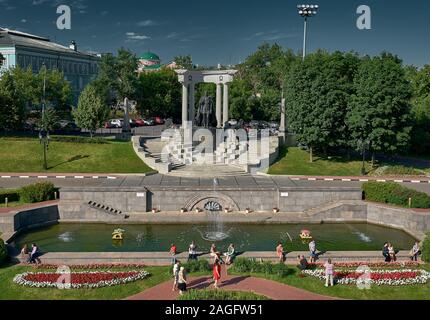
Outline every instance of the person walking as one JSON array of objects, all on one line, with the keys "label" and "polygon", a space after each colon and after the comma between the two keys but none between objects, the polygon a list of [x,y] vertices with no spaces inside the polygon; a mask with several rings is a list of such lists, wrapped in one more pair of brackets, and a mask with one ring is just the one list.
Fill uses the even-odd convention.
[{"label": "person walking", "polygon": [[234,244],[230,244],[228,248],[228,250],[226,254],[225,253],[226,259],[226,264],[229,265],[231,264],[233,259],[234,259],[235,253],[235,248]]},{"label": "person walking", "polygon": [[38,247],[34,242],[32,245],[32,250],[30,254],[30,263],[41,264],[41,261],[39,257],[40,255],[40,251]]},{"label": "person walking", "polygon": [[278,243],[278,246],[276,248],[276,253],[280,263],[284,263],[285,261],[285,256],[284,249],[282,243]]},{"label": "person walking", "polygon": [[174,265],[173,268],[173,273],[174,281],[172,291],[175,291],[178,287],[179,276],[180,266],[180,262],[181,261],[177,260]]},{"label": "person walking", "polygon": [[329,285],[333,287],[334,285],[334,266],[331,259],[328,259],[327,263],[324,265],[325,269],[326,282],[325,286],[328,287],[329,287]]},{"label": "person walking", "polygon": [[30,253],[28,249],[28,245],[26,244],[22,247],[21,252],[21,261],[26,263],[30,263]]},{"label": "person walking", "polygon": [[415,242],[415,243],[411,251],[411,261],[418,261],[418,256],[421,255],[421,250],[420,246],[418,242]]},{"label": "person walking", "polygon": [[190,262],[192,260],[197,260],[197,251],[196,253],[197,247],[194,241],[193,240],[189,247],[188,252],[188,262]]},{"label": "person walking", "polygon": [[386,242],[383,247],[382,252],[383,257],[385,258],[385,262],[391,262],[388,246],[388,243]]},{"label": "person walking", "polygon": [[176,245],[172,243],[170,247],[169,253],[171,256],[172,265],[174,265],[176,262],[177,249]]},{"label": "person walking", "polygon": [[312,240],[309,244],[310,259],[310,263],[315,263],[317,258],[317,253],[316,244],[315,240]]},{"label": "person walking", "polygon": [[187,290],[187,280],[186,271],[184,267],[180,267],[179,273],[178,276],[178,287],[180,295],[183,295]]},{"label": "person walking", "polygon": [[220,288],[218,286],[218,282],[220,281],[221,277],[221,270],[222,272],[221,266],[220,259],[216,259],[213,268],[213,274],[214,284],[214,288],[216,289]]}]

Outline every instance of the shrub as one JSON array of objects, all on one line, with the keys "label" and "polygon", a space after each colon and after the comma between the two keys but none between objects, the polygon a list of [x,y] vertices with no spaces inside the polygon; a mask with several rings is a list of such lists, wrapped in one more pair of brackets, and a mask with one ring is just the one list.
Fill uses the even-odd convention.
[{"label": "shrub", "polygon": [[412,200],[411,205],[412,208],[430,208],[430,196],[424,193],[404,187],[399,184],[391,182],[386,183],[384,182],[367,182],[363,184],[363,189],[365,200],[407,207],[409,206],[409,198],[413,199]]},{"label": "shrub", "polygon": [[193,260],[184,264],[184,266],[188,273],[189,272],[191,273],[196,272],[206,272],[212,270],[212,269],[209,263],[206,259],[202,259],[200,260]]},{"label": "shrub", "polygon": [[5,199],[8,198],[8,201],[11,202],[15,202],[19,201],[19,191],[10,189],[11,190],[5,190],[1,191],[0,189],[0,204],[4,204],[5,203]]},{"label": "shrub", "polygon": [[26,186],[20,189],[20,193],[21,201],[28,203],[34,203],[46,201],[54,199],[54,194],[57,190],[54,185],[50,182],[41,182],[35,184]]},{"label": "shrub", "polygon": [[396,175],[394,176],[407,175],[418,176],[423,175],[423,171],[418,170],[412,167],[408,167],[399,165],[395,166],[389,166],[384,169],[383,172],[384,175]]},{"label": "shrub", "polygon": [[7,248],[3,240],[0,237],[0,265],[4,262],[5,262],[8,257]]},{"label": "shrub", "polygon": [[90,138],[78,136],[53,136],[55,137],[51,137],[51,141],[58,142],[72,143],[76,143],[85,144],[85,143],[92,144],[107,144],[109,143],[106,139],[102,138]]},{"label": "shrub", "polygon": [[262,273],[268,275],[273,275],[281,277],[285,277],[289,275],[292,271],[287,265],[279,263],[274,264],[270,262],[258,262],[254,260],[250,259],[238,258],[234,263],[232,270],[238,273]]},{"label": "shrub", "polygon": [[425,262],[430,263],[430,233],[428,233],[423,243],[422,248],[422,260]]}]

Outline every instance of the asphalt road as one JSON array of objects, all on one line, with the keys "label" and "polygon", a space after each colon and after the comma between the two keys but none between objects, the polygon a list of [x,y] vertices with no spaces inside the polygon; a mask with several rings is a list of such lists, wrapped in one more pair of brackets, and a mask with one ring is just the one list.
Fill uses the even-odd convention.
[{"label": "asphalt road", "polygon": [[[42,181],[51,181],[58,187],[75,187],[79,188],[88,187],[145,187],[158,186],[185,187],[200,186],[213,187],[214,183],[213,179],[183,178],[168,176],[158,174],[146,177],[140,176],[119,176],[114,179],[96,179],[90,178],[80,179],[70,178],[66,179],[48,178],[38,179],[40,178],[0,178],[0,188],[16,188]],[[298,181],[286,177],[246,176],[233,177],[219,178],[217,182],[220,187],[237,187],[241,188],[254,187],[337,187],[361,187],[362,182],[342,181]],[[430,195],[430,183],[403,183],[404,186],[426,193]]]}]

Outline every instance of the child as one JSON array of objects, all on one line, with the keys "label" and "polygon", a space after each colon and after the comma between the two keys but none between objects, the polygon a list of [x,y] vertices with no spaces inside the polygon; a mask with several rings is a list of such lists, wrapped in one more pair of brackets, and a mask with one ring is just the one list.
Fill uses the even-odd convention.
[{"label": "child", "polygon": [[326,282],[325,286],[328,287],[330,283],[330,286],[334,286],[334,281],[333,277],[334,273],[334,266],[331,259],[328,259],[328,262],[324,265],[325,267]]}]

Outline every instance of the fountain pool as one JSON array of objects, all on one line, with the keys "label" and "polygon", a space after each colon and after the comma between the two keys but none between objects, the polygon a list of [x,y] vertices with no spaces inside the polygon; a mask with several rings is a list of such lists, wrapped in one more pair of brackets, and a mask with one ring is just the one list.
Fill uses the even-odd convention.
[{"label": "fountain pool", "polygon": [[[208,250],[212,242],[216,242],[220,249],[225,250],[230,243],[234,243],[238,251],[273,251],[279,241],[283,243],[289,251],[307,250],[307,244],[302,242],[299,236],[301,230],[306,229],[310,230],[320,250],[335,251],[367,251],[380,250],[384,242],[392,242],[397,250],[408,250],[413,246],[415,239],[403,231],[367,224],[323,224],[319,225],[309,224],[223,224],[222,230],[214,230],[212,224],[200,225],[133,225],[79,224],[60,224],[26,233],[17,237],[13,244],[17,249],[26,244],[37,243],[43,251],[54,252],[153,252],[168,251],[170,244],[175,243],[180,251],[186,251],[190,242],[195,241],[200,250]],[[124,241],[112,241],[112,231],[117,228],[125,229]]]}]

